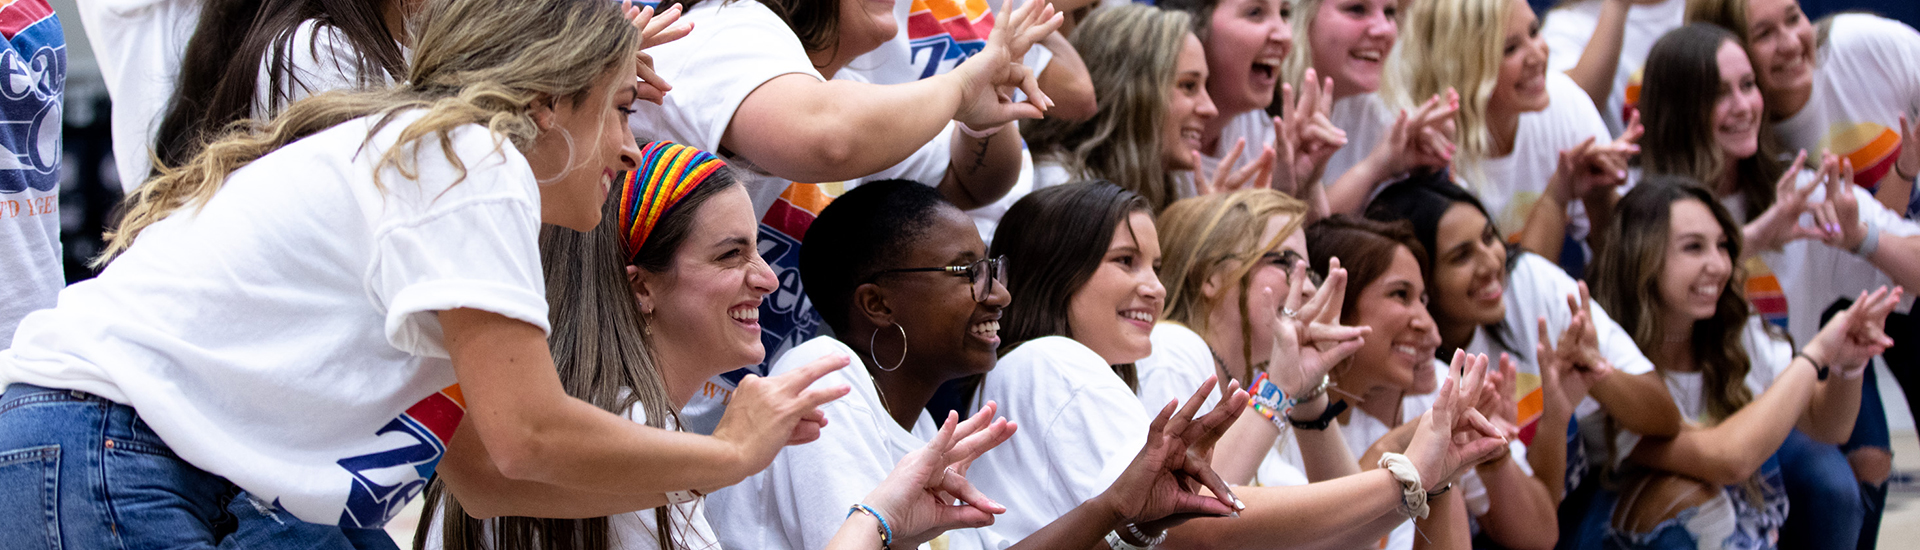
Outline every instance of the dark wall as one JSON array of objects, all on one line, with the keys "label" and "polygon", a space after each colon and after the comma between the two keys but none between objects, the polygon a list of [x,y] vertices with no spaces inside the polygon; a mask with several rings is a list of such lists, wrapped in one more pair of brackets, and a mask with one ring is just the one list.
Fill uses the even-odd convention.
[{"label": "dark wall", "polygon": [[[1899,20],[1920,29],[1920,1],[1912,0],[1800,0],[1802,7],[1810,16],[1817,18],[1836,12],[1852,10],[1864,10],[1874,12],[1887,17]],[[1528,0],[1537,11],[1544,11],[1559,3],[1561,0]]]}]

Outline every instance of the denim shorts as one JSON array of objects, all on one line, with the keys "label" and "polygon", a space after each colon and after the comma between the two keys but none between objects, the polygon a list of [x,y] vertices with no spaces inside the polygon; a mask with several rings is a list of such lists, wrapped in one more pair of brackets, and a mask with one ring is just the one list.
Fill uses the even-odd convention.
[{"label": "denim shorts", "polygon": [[225,479],[182,461],[129,407],[86,393],[13,383],[0,396],[0,550],[87,549],[311,548],[316,549],[377,548],[398,549],[390,537],[380,530],[343,528],[301,522],[273,505],[258,500]]}]

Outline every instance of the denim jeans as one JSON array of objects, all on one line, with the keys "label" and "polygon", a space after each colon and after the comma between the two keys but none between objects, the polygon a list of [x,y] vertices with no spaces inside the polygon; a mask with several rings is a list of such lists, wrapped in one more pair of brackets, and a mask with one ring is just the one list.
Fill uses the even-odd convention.
[{"label": "denim jeans", "polygon": [[86,393],[13,383],[0,396],[0,550],[283,548],[332,549],[365,548],[398,549],[385,532],[304,523],[270,504],[259,501],[225,479],[180,460],[131,408]]},{"label": "denim jeans", "polygon": [[1780,546],[1783,550],[1812,549],[1854,549],[1858,543],[1867,506],[1862,499],[1861,488],[1839,446],[1822,443],[1796,429],[1791,432],[1778,453],[1785,485],[1793,511],[1782,526]]}]

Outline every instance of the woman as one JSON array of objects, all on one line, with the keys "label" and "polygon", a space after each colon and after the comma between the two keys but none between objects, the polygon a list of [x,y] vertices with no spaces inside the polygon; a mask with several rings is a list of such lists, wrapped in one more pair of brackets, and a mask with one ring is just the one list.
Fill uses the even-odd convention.
[{"label": "woman", "polygon": [[[1920,281],[1904,259],[1914,255],[1920,228],[1877,202],[1867,190],[1851,185],[1839,163],[1828,161],[1820,173],[1781,163],[1772,150],[1772,127],[1764,123],[1765,102],[1754,71],[1735,34],[1710,24],[1689,24],[1661,39],[1647,61],[1648,82],[1643,97],[1649,152],[1642,158],[1646,173],[1684,176],[1713,183],[1709,189],[1742,226],[1750,258],[1739,259],[1748,274],[1746,290],[1757,316],[1809,340],[1824,315],[1859,292],[1892,283],[1911,284]],[[1803,510],[1833,511],[1835,515],[1798,514],[1790,518],[1782,533],[1790,542],[1825,533],[1813,546],[1849,547],[1862,530],[1851,527],[1859,516],[1854,475],[1835,449],[1796,435],[1790,438],[1782,457],[1787,486],[1795,501],[1833,497],[1837,504],[1798,507]],[[1862,422],[1843,449],[1859,464],[1886,460],[1888,440],[1878,390],[1863,392]],[[1858,476],[1872,489],[1879,480],[1863,467]],[[1875,232],[1876,250],[1862,250],[1869,232]],[[1803,226],[1803,212],[1811,212],[1815,228]],[[1693,91],[1717,88],[1720,93],[1708,96]],[[1840,479],[1838,484],[1812,482]],[[1807,475],[1832,470],[1832,475]]]},{"label": "woman", "polygon": [[[821,409],[834,429],[823,432],[821,440],[783,452],[767,470],[713,495],[712,515],[719,520],[721,539],[731,547],[816,549],[842,520],[836,503],[854,498],[886,476],[897,456],[920,446],[933,427],[925,408],[939,384],[993,368],[998,316],[1009,301],[1000,262],[986,259],[986,246],[967,231],[971,220],[932,189],[906,180],[866,184],[836,199],[809,228],[809,240],[832,245],[806,247],[802,263],[810,292],[840,339],[822,336],[797,347],[773,366],[778,374],[818,357],[839,354],[859,357],[862,367],[837,372],[821,384],[844,383],[857,389],[849,397]],[[1128,523],[1142,523],[1169,514],[1230,510],[1231,500],[1199,499],[1184,491],[1144,494],[1143,476],[1159,475],[1139,463],[1098,496],[1014,546],[1025,548],[1085,548]],[[949,545],[999,547],[1015,541],[995,541],[982,530],[951,532]],[[1233,414],[1228,406],[1209,414],[1223,431]],[[1189,399],[1192,389],[1180,397],[1196,408],[1203,399]],[[1152,502],[1142,509],[1121,504]],[[1211,383],[1194,385],[1210,392]]]},{"label": "woman", "polygon": [[1451,87],[1464,99],[1453,119],[1457,129],[1453,173],[1487,205],[1501,236],[1518,242],[1523,248],[1554,260],[1577,276],[1589,255],[1583,248],[1591,220],[1604,221],[1616,187],[1625,181],[1626,160],[1633,152],[1634,132],[1613,141],[1585,92],[1562,73],[1546,71],[1547,51],[1532,10],[1524,0],[1448,0],[1413,3],[1405,18],[1405,35],[1392,55],[1383,93],[1389,104],[1408,108]]},{"label": "woman", "polygon": [[1909,218],[1920,211],[1912,185],[1920,175],[1920,137],[1908,123],[1914,112],[1920,112],[1920,71],[1912,61],[1920,60],[1920,33],[1907,24],[1867,14],[1843,14],[1815,23],[1808,19],[1797,0],[1704,0],[1689,3],[1686,21],[1713,23],[1735,32],[1753,62],[1757,84],[1765,98],[1767,119],[1789,149],[1829,149],[1850,160],[1858,169],[1854,182],[1873,191],[1884,206]]},{"label": "woman", "polygon": [[[1158,239],[1146,201],[1105,181],[1046,187],[1012,207],[989,253],[1007,257],[1010,293],[1024,297],[1010,304],[1001,323],[1007,348],[993,372],[983,377],[972,399],[999,403],[1022,428],[1003,452],[977,460],[971,474],[983,491],[998,495],[1014,512],[998,520],[993,532],[1015,539],[1058,516],[1108,483],[1123,464],[1127,447],[1140,440],[1135,421],[1140,418],[1133,363],[1152,354],[1150,333],[1165,294],[1152,267],[1159,262]],[[1347,545],[1375,538],[1410,515],[1426,515],[1425,495],[1445,484],[1457,470],[1481,460],[1504,442],[1459,400],[1476,398],[1485,363],[1462,358],[1454,364],[1468,369],[1465,383],[1449,382],[1436,412],[1425,420],[1408,457],[1394,458],[1396,472],[1372,471],[1298,488],[1240,488],[1233,493],[1247,502],[1238,519],[1190,521],[1171,534],[1158,522],[1132,526],[1149,542],[1162,542],[1173,547],[1272,547],[1278,534],[1291,544]],[[1073,220],[1087,231],[1053,231],[1062,220]]]},{"label": "woman", "polygon": [[1323,172],[1331,178],[1323,190],[1329,212],[1358,213],[1369,196],[1381,185],[1411,173],[1446,169],[1454,151],[1449,121],[1458,107],[1458,98],[1449,91],[1437,94],[1416,108],[1395,113],[1383,101],[1379,93],[1387,57],[1398,39],[1401,2],[1393,0],[1304,0],[1294,4],[1293,36],[1297,38],[1282,67],[1282,80],[1300,88],[1312,85],[1310,73],[1326,78],[1332,84],[1321,90],[1323,100],[1332,99],[1325,115],[1350,138],[1349,144],[1330,155]]},{"label": "woman", "polygon": [[1696,182],[1676,177],[1655,177],[1638,184],[1621,202],[1621,218],[1607,228],[1611,244],[1596,263],[1596,299],[1619,315],[1641,349],[1656,361],[1657,372],[1640,376],[1661,381],[1690,422],[1680,434],[1672,439],[1640,438],[1627,432],[1614,444],[1624,477],[1617,505],[1604,495],[1589,512],[1583,541],[1603,541],[1608,548],[1771,548],[1786,508],[1773,455],[1795,426],[1822,441],[1840,441],[1851,432],[1869,360],[1894,342],[1880,331],[1886,315],[1899,301],[1901,290],[1868,292],[1799,350],[1750,313],[1734,261],[1743,245],[1731,216]]},{"label": "woman", "polygon": [[[534,248],[538,223],[588,230],[597,225],[609,175],[635,166],[623,109],[635,100],[639,33],[613,4],[589,0],[555,3],[461,0],[425,4],[412,68],[402,89],[328,96],[296,104],[274,122],[212,143],[189,165],[167,169],[128,205],[108,251],[115,261],[97,278],[64,290],[60,307],[31,314],[0,364],[9,385],[0,424],[0,450],[66,454],[67,474],[22,490],[96,504],[49,517],[47,508],[17,497],[1,510],[14,525],[112,525],[115,529],[47,536],[74,546],[107,545],[102,536],[208,546],[219,541],[222,509],[262,521],[284,517],[345,527],[379,527],[424,486],[450,439],[484,444],[485,457],[453,457],[490,463],[508,478],[586,490],[653,494],[734,483],[767,463],[788,440],[805,440],[819,424],[805,422],[813,406],[845,392],[802,389],[833,365],[782,380],[755,380],[735,400],[740,413],[709,438],[643,427],[566,396],[558,383],[545,342],[546,312]],[[145,468],[137,480],[82,476],[90,455],[110,469]],[[470,410],[464,438],[453,436]]]},{"label": "woman", "polygon": [[[1309,479],[1305,471],[1278,458],[1275,442],[1292,423],[1311,424],[1325,406],[1325,368],[1340,361],[1361,345],[1366,330],[1337,326],[1345,272],[1336,270],[1314,296],[1303,291],[1307,274],[1297,266],[1305,257],[1306,241],[1300,224],[1308,211],[1306,205],[1274,190],[1253,189],[1183,199],[1164,212],[1160,245],[1170,253],[1159,276],[1169,295],[1164,318],[1152,330],[1153,354],[1137,362],[1140,402],[1149,408],[1177,396],[1180,388],[1211,376],[1239,382],[1243,387],[1259,387],[1262,376],[1298,402],[1289,418],[1250,417],[1223,436],[1215,467],[1230,484],[1258,486],[1305,485]],[[1319,464],[1305,465],[1317,481],[1357,472],[1352,454],[1316,452],[1313,457],[1332,456]],[[1297,436],[1315,440],[1307,448],[1339,450],[1334,430],[1300,430]]]},{"label": "woman", "polygon": [[[1332,97],[1323,92],[1323,81],[1309,76],[1302,85],[1276,87],[1280,80],[1282,63],[1294,45],[1290,24],[1291,0],[1176,0],[1159,6],[1187,12],[1195,24],[1193,31],[1203,45],[1209,73],[1206,87],[1220,114],[1208,121],[1203,128],[1199,180],[1212,181],[1204,173],[1272,171],[1271,181],[1248,182],[1259,188],[1270,186],[1302,197],[1324,215],[1318,180],[1328,157],[1345,144],[1345,133],[1326,117]],[[1276,100],[1281,101],[1277,118],[1265,113]],[[1234,162],[1222,163],[1228,154],[1236,154]]]}]

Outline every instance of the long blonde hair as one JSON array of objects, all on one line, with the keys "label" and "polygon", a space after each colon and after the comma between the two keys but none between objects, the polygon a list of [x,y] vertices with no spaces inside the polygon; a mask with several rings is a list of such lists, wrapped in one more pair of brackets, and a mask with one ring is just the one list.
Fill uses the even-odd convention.
[{"label": "long blonde hair", "polygon": [[405,83],[388,90],[324,93],[296,103],[270,122],[241,122],[181,166],[156,166],[158,173],[127,198],[118,221],[108,235],[107,249],[93,262],[99,267],[127,249],[144,229],[186,207],[202,207],[218,192],[232,172],[292,142],[348,121],[369,116],[382,117],[369,132],[369,139],[402,112],[423,109],[425,114],[402,130],[395,145],[382,153],[373,173],[392,167],[405,179],[416,178],[419,141],[436,137],[448,161],[465,176],[465,164],[451,153],[451,131],[465,125],[480,124],[524,153],[530,150],[538,129],[531,116],[532,104],[545,98],[568,98],[577,105],[600,77],[622,62],[629,62],[639,43],[638,33],[613,2],[598,0],[430,0],[422,9],[413,60]]},{"label": "long blonde hair", "polygon": [[[1312,67],[1313,52],[1312,43],[1312,28],[1318,12],[1324,0],[1299,0],[1294,2],[1289,22],[1294,39],[1292,49],[1283,61],[1281,69],[1281,81],[1289,84],[1297,90],[1302,86],[1306,69]],[[1275,94],[1277,106],[1280,91],[1276,88]]]},{"label": "long blonde hair", "polygon": [[1457,128],[1455,166],[1477,192],[1484,179],[1482,164],[1493,152],[1493,140],[1488,125],[1489,104],[1500,70],[1504,37],[1510,11],[1509,0],[1426,0],[1410,3],[1403,17],[1400,36],[1389,57],[1382,84],[1381,95],[1392,107],[1413,110],[1422,100],[1455,88],[1463,99],[1454,120]]},{"label": "long blonde hair", "polygon": [[1192,17],[1185,12],[1133,4],[1098,9],[1077,27],[1070,41],[1086,62],[1097,96],[1097,115],[1082,123],[1051,117],[1028,122],[1022,132],[1035,156],[1061,163],[1076,179],[1106,179],[1142,196],[1158,212],[1178,198],[1172,174],[1166,169],[1162,151],[1161,129],[1168,117],[1168,105],[1180,53],[1192,28]]},{"label": "long blonde hair", "polygon": [[[1240,289],[1240,298],[1236,305],[1241,317],[1242,349],[1238,350],[1248,371],[1236,374],[1244,385],[1252,381],[1252,317],[1247,300],[1252,272],[1264,255],[1278,248],[1283,241],[1302,227],[1307,209],[1305,203],[1272,189],[1247,189],[1230,193],[1206,195],[1179,200],[1159,216],[1160,242],[1164,255],[1159,276],[1168,292],[1163,319],[1182,324],[1203,335],[1216,328],[1208,325],[1214,309],[1223,306],[1224,293],[1210,299],[1201,288],[1211,276],[1233,263],[1224,280]],[[1281,215],[1290,216],[1288,222],[1272,240],[1263,243],[1259,239],[1270,218]]]}]

